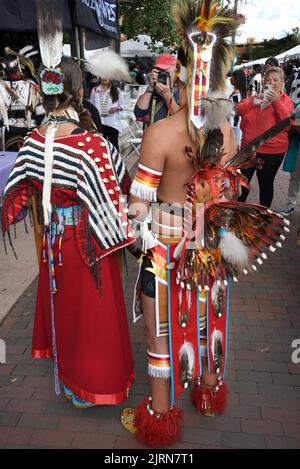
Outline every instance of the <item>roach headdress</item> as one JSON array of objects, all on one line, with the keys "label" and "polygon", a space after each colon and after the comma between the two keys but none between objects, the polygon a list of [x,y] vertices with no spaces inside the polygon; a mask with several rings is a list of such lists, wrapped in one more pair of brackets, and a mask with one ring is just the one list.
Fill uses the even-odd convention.
[{"label": "roach headdress", "polygon": [[228,8],[218,8],[218,2],[211,0],[178,0],[173,9],[173,15],[178,35],[181,39],[183,47],[187,55],[187,91],[189,103],[189,112],[188,127],[191,138],[201,148],[208,130],[218,128],[221,121],[230,111],[230,103],[222,96],[225,86],[225,80],[230,66],[232,55],[232,45],[226,38],[230,37],[241,22],[241,16],[237,16]]},{"label": "roach headdress", "polygon": [[[23,68],[26,69],[33,80],[37,81],[35,74],[34,65],[32,61],[29,57],[33,55],[29,53],[29,47],[33,52],[33,46],[26,46],[18,52],[15,51],[9,47],[6,47],[4,50],[5,56],[3,60],[4,69],[5,69],[11,73],[13,73],[13,70],[11,70],[11,67],[18,69],[20,65],[21,72]],[[34,55],[38,53],[38,51],[34,51]]]}]

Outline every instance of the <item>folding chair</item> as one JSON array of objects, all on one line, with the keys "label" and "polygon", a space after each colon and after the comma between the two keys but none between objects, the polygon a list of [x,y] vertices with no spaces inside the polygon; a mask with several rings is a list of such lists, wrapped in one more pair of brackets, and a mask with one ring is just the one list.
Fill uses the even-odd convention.
[{"label": "folding chair", "polygon": [[121,140],[123,136],[125,138],[125,142],[127,145],[127,147],[125,151],[125,155],[122,154],[122,158],[125,163],[130,157],[133,153],[136,153],[138,157],[139,156],[140,148],[142,140],[142,138],[135,135],[135,134],[130,125],[129,119],[123,118],[122,117],[121,122],[123,128],[120,135]]}]

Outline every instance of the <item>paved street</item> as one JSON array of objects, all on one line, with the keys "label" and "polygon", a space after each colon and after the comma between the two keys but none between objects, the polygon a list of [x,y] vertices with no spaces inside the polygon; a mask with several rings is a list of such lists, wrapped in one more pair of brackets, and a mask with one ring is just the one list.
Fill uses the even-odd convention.
[{"label": "paved street", "polygon": [[[230,347],[227,380],[230,390],[230,405],[225,416],[209,418],[195,413],[187,393],[176,403],[184,408],[184,427],[182,441],[176,448],[300,448],[300,365],[291,362],[292,340],[300,337],[300,246],[296,246],[296,226],[300,219],[300,207],[291,218],[292,229],[283,250],[269,256],[269,261],[260,268],[256,275],[245,277],[238,284],[233,286],[231,296]],[[122,406],[105,406],[84,410],[77,410],[63,397],[56,397],[54,392],[52,367],[49,360],[33,360],[30,355],[36,288],[35,281],[20,298],[1,325],[0,338],[5,339],[7,346],[7,365],[0,365],[0,447],[17,448],[141,448],[130,434],[123,429],[118,421]],[[147,390],[146,361],[142,322],[130,326],[135,358],[136,380],[126,405],[134,405],[141,401]],[[130,258],[125,289],[128,317],[131,324],[131,307],[136,271],[134,260]],[[273,208],[284,206],[288,175],[280,173],[276,183],[276,197]]]}]

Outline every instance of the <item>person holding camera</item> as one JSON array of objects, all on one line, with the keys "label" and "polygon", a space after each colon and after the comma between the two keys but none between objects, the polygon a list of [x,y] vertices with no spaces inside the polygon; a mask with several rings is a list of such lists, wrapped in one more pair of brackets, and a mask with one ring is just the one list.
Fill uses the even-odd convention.
[{"label": "person holding camera", "polygon": [[[252,96],[241,101],[236,107],[236,113],[241,116],[241,122],[240,126],[243,133],[242,138],[241,147],[245,146],[252,140],[262,133],[268,130],[277,123],[286,118],[293,112],[294,107],[291,98],[283,92],[284,80],[284,75],[282,69],[278,67],[273,67],[268,69],[265,76],[263,93],[258,96]],[[260,204],[270,208],[272,203],[274,190],[274,180],[289,145],[288,132],[288,128],[278,134],[260,147],[257,157],[264,162],[262,166],[259,170],[254,167],[241,170],[243,174],[250,182],[256,170],[260,191]],[[238,202],[245,202],[249,193],[249,189],[243,186]]]},{"label": "person holding camera", "polygon": [[176,57],[169,54],[163,54],[158,57],[154,67],[151,71],[149,77],[150,84],[144,94],[141,95],[136,104],[134,111],[135,116],[139,120],[143,120],[147,117],[151,124],[176,113],[180,108],[180,96],[182,89],[179,89],[178,83],[176,83]]}]

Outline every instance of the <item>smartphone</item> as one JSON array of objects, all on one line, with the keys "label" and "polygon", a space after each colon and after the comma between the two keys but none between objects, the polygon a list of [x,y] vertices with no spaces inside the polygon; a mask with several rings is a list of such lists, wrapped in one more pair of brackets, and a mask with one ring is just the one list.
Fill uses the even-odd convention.
[{"label": "smartphone", "polygon": [[266,102],[267,98],[267,93],[273,89],[273,85],[269,84],[265,84],[264,87],[263,94],[263,98]]}]

